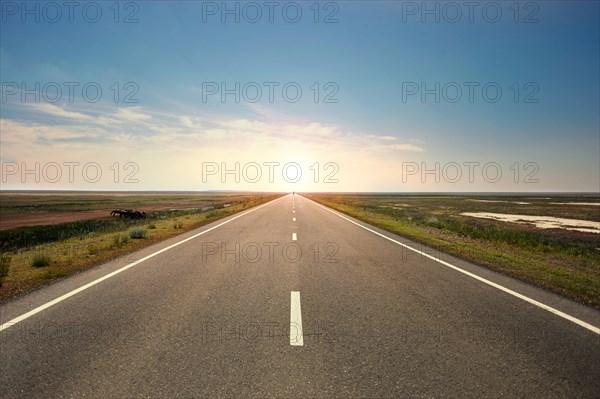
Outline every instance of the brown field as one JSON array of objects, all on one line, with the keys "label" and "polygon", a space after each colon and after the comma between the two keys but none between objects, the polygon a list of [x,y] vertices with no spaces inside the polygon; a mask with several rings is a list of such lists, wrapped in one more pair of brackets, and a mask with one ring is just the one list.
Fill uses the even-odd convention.
[{"label": "brown field", "polygon": [[231,194],[177,193],[170,194],[158,193],[60,193],[34,192],[26,193],[18,192],[1,192],[0,197],[0,230],[8,230],[20,227],[50,225],[69,222],[98,219],[110,217],[110,212],[114,209],[134,209],[147,212],[202,208],[217,204],[225,204],[229,202],[234,202],[246,194]]}]

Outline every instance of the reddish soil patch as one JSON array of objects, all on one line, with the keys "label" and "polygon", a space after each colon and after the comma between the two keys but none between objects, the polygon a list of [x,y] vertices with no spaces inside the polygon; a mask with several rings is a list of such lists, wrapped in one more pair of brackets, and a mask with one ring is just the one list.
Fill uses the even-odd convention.
[{"label": "reddish soil patch", "polygon": [[[0,216],[0,230],[8,230],[20,227],[29,226],[51,225],[76,221],[98,219],[109,217],[113,208],[104,210],[91,210],[68,212],[28,213],[17,213],[13,214],[9,213]],[[173,209],[186,209],[199,207],[197,202],[192,205],[179,203],[175,204],[162,204],[154,206],[145,206],[135,207],[135,210],[146,211],[144,212],[155,211],[163,211]]]},{"label": "reddish soil patch", "polygon": [[50,225],[83,220],[94,219],[99,219],[110,215],[109,212],[103,211],[83,211],[81,212],[62,212],[35,214],[10,214],[2,215],[0,222],[0,230],[8,230],[25,226],[29,226]]}]

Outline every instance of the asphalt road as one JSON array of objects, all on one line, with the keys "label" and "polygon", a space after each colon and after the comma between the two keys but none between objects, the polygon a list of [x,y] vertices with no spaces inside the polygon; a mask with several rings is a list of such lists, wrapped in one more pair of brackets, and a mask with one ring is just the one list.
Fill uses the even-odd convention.
[{"label": "asphalt road", "polygon": [[[305,397],[468,397],[587,398],[600,397],[600,313],[594,310],[498,274],[426,248],[362,223],[370,231],[299,195],[288,195],[240,216],[231,217],[81,273],[0,307],[0,398],[76,398]],[[396,242],[405,243],[446,262],[442,263],[406,248]]]}]

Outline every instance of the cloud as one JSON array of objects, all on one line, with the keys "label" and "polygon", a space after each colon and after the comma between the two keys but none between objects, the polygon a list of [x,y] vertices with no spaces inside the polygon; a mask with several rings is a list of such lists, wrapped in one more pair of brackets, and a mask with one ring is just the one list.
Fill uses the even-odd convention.
[{"label": "cloud", "polygon": [[390,149],[397,151],[420,152],[424,152],[425,150],[421,147],[411,144],[393,144],[386,147]]},{"label": "cloud", "polygon": [[199,127],[199,125],[191,118],[187,116],[181,116],[179,119],[180,122],[184,127],[193,128]]},{"label": "cloud", "polygon": [[365,136],[370,139],[380,140],[389,141],[393,141],[397,140],[397,137],[391,136],[381,136],[368,134],[370,135]]},{"label": "cloud", "polygon": [[[106,167],[118,162],[136,162],[147,176],[146,186],[136,186],[136,189],[196,188],[203,178],[199,175],[202,162],[225,162],[229,165],[238,162],[281,162],[299,162],[309,175],[309,165],[334,163],[340,166],[340,179],[345,174],[354,178],[347,180],[348,189],[353,188],[356,181],[363,181],[368,186],[378,184],[383,177],[373,173],[391,168],[400,158],[398,154],[402,152],[417,154],[425,151],[424,147],[390,135],[375,135],[368,132],[352,131],[342,126],[314,121],[284,120],[259,120],[255,118],[229,118],[225,115],[200,115],[188,112],[158,110],[139,106],[122,108],[112,104],[95,104],[87,109],[67,109],[47,104],[37,104],[24,109],[29,112],[19,113],[19,119],[0,119],[2,131],[2,159],[32,162],[57,161],[98,162]],[[58,123],[39,118],[39,114],[59,116]],[[266,183],[257,189],[275,189]]]},{"label": "cloud", "polygon": [[138,112],[142,107],[129,107],[127,108],[120,108],[114,116],[119,119],[134,122],[144,121],[152,119],[151,116],[142,112]]},{"label": "cloud", "polygon": [[52,104],[44,103],[37,103],[35,104],[25,104],[25,105],[34,109],[38,112],[58,117],[76,120],[87,121],[94,119],[90,116],[79,112],[68,111],[62,108]]},{"label": "cloud", "polygon": [[420,144],[425,144],[425,141],[418,139],[414,138],[410,138],[409,141],[414,142]]},{"label": "cloud", "polygon": [[[285,145],[295,145],[306,149],[307,153],[314,152],[316,147],[333,151],[351,153],[358,151],[364,154],[397,151],[420,152],[425,151],[422,145],[395,142],[399,139],[391,135],[377,135],[361,132],[350,131],[341,126],[311,121],[286,120],[280,119],[262,121],[250,118],[228,118],[224,115],[212,116],[200,116],[182,112],[147,109],[141,106],[125,107],[109,104],[94,104],[89,108],[75,111],[50,104],[34,104],[26,106],[35,112],[28,114],[19,130],[27,130],[34,141],[48,145],[70,142],[101,143],[127,142],[132,141],[136,143],[136,148],[161,151],[178,150],[189,150],[199,146],[220,149],[231,146],[233,139],[238,147],[273,149]],[[64,123],[51,125],[35,116],[40,113],[64,119]],[[409,140],[417,143],[416,139]]]},{"label": "cloud", "polygon": [[257,121],[253,121],[245,119],[234,119],[222,122],[217,122],[217,124],[220,128],[240,131],[260,133],[265,131],[269,124]]},{"label": "cloud", "polygon": [[[262,154],[282,152],[293,154],[293,148],[302,149],[307,155],[327,151],[331,154],[346,154],[350,159],[359,153],[363,156],[372,156],[376,159],[383,151],[392,154],[399,151],[417,153],[426,151],[422,145],[396,142],[399,138],[389,135],[379,135],[350,131],[341,126],[312,121],[280,120],[261,121],[248,118],[228,118],[223,115],[209,117],[174,111],[154,110],[139,106],[125,108],[110,104],[100,105],[96,104],[88,109],[73,111],[50,104],[27,105],[34,112],[25,116],[27,120],[11,128],[29,136],[28,141],[50,146],[56,145],[64,147],[65,143],[84,143],[91,147],[96,146],[98,151],[108,150],[117,143],[144,151],[167,152],[177,152],[211,148],[213,154],[235,151],[230,148],[233,142],[237,148],[247,148]],[[65,123],[49,125],[46,121],[36,118],[37,113],[55,116],[64,119]],[[11,140],[3,137],[2,141]]]}]

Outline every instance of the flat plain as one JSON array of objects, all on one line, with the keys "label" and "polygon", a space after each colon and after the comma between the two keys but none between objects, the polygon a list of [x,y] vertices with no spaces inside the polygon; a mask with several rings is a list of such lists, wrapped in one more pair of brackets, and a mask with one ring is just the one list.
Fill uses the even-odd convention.
[{"label": "flat plain", "polygon": [[[598,308],[600,304],[600,200],[597,194],[348,194],[325,193],[307,195],[313,200],[376,226],[418,242],[443,254],[450,254]],[[559,228],[541,228],[530,220],[530,216],[569,219],[574,226],[567,224]],[[496,219],[469,216],[467,215],[514,215],[512,223]],[[579,231],[576,221],[585,222],[591,225],[590,231]]]}]

